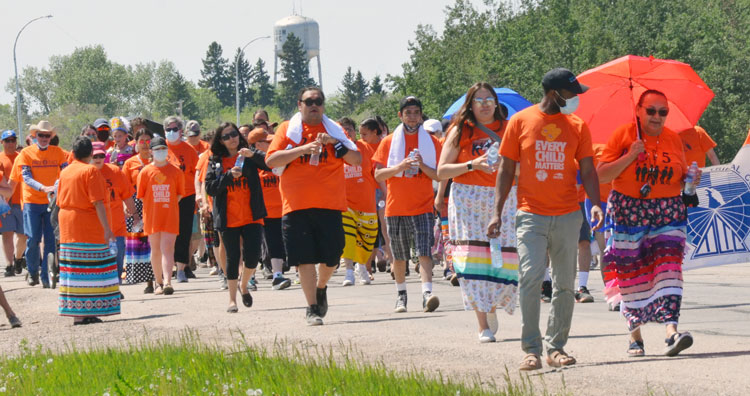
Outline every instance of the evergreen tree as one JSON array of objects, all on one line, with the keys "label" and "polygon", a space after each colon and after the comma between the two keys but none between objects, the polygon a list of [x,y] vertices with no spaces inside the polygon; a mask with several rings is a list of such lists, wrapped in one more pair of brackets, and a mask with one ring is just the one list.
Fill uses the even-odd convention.
[{"label": "evergreen tree", "polygon": [[235,79],[237,81],[239,88],[239,103],[241,109],[249,105],[253,105],[255,93],[251,85],[253,76],[252,77],[253,70],[245,58],[244,52],[243,52],[238,48],[231,66],[232,97],[234,98]]},{"label": "evergreen tree", "polygon": [[[184,119],[195,118],[198,114],[197,107],[190,94],[190,84],[179,72],[175,71],[175,73],[167,84],[166,89],[158,103],[160,113],[165,115],[174,114],[181,115]],[[179,113],[181,109],[182,114]]]},{"label": "evergreen tree", "polygon": [[285,80],[279,81],[280,89],[277,104],[283,115],[286,116],[292,114],[296,108],[297,96],[298,92],[304,87],[314,85],[314,81],[309,75],[309,66],[307,54],[300,39],[291,33],[287,37],[286,41],[282,47],[282,53],[279,57],[281,65],[281,73]]},{"label": "evergreen tree", "polygon": [[199,83],[200,87],[212,89],[224,106],[231,106],[234,102],[234,96],[232,78],[233,72],[228,71],[228,60],[222,57],[223,51],[221,46],[216,42],[212,42],[209,47],[206,53],[206,57],[202,60],[203,66]]},{"label": "evergreen tree", "polygon": [[353,87],[355,95],[356,100],[356,104],[359,105],[363,103],[369,94],[369,85],[362,75],[361,71],[357,71],[354,81]]},{"label": "evergreen tree", "polygon": [[339,100],[340,109],[343,113],[348,115],[353,113],[357,104],[358,95],[356,91],[355,82],[355,76],[350,65],[342,79],[340,93],[341,91],[341,96]]},{"label": "evergreen tree", "polygon": [[252,75],[251,84],[255,94],[253,103],[261,107],[265,107],[272,104],[274,99],[274,88],[270,81],[270,76],[265,69],[265,63],[260,57],[253,68],[251,75]]},{"label": "evergreen tree", "polygon": [[384,92],[382,83],[381,79],[379,75],[376,75],[372,80],[370,83],[370,93],[373,95],[382,95]]}]

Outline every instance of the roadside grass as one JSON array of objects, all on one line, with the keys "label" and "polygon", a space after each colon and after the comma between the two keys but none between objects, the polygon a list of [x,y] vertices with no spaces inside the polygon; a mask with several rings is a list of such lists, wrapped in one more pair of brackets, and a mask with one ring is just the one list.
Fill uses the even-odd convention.
[{"label": "roadside grass", "polygon": [[308,347],[279,342],[270,350],[249,344],[240,336],[233,347],[225,348],[200,342],[194,333],[185,332],[177,340],[146,341],[123,348],[92,348],[85,350],[70,346],[63,351],[45,351],[39,346],[32,348],[25,341],[21,345],[21,355],[0,358],[0,394],[17,395],[289,395],[494,395],[520,396],[549,394],[546,389],[535,388],[526,376],[513,381],[506,369],[504,385],[482,381],[479,377],[467,378],[460,382],[439,375],[431,376],[415,369],[404,372],[387,368],[383,362],[369,363],[351,349],[341,354],[316,346]]}]

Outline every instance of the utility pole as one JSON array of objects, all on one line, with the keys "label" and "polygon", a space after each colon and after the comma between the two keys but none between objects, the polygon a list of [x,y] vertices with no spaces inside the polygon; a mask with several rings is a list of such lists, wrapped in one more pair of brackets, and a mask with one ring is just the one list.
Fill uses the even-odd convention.
[{"label": "utility pole", "polygon": [[176,102],[177,106],[177,113],[179,114],[180,118],[183,118],[183,106],[184,100],[179,100]]}]

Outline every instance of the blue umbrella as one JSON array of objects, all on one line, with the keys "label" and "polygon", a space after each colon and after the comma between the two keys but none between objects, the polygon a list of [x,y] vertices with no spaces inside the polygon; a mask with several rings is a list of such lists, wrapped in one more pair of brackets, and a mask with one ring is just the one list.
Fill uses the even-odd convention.
[{"label": "blue umbrella", "polygon": [[[505,105],[508,110],[508,119],[517,112],[533,104],[512,89],[506,88],[495,88],[499,101],[501,104]],[[466,93],[450,106],[443,116],[444,119],[449,119],[457,112],[464,103],[466,99]]]}]

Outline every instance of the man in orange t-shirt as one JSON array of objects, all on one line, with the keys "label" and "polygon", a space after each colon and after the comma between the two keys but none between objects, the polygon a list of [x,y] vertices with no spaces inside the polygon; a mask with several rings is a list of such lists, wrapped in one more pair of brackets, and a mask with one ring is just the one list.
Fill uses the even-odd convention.
[{"label": "man in orange t-shirt", "polygon": [[437,161],[440,156],[441,146],[437,139],[426,131],[422,125],[422,102],[415,97],[410,96],[401,100],[398,115],[402,122],[391,135],[386,136],[381,142],[372,159],[375,167],[375,181],[386,181],[387,188],[385,218],[394,259],[392,269],[398,293],[394,312],[406,312],[407,296],[405,279],[407,262],[411,256],[410,245],[414,245],[419,262],[422,285],[422,307],[424,312],[431,312],[439,307],[439,298],[432,294],[432,266],[431,250],[434,243],[433,222],[433,193],[432,180],[437,180]]},{"label": "man in orange t-shirt", "polygon": [[687,165],[689,166],[693,161],[697,162],[699,168],[704,168],[706,163],[706,155],[713,166],[721,164],[713,148],[717,145],[702,127],[696,126],[680,132],[679,135],[683,143]]},{"label": "man in orange t-shirt", "polygon": [[[41,282],[45,288],[49,288],[47,257],[49,253],[54,253],[56,246],[54,230],[50,221],[50,214],[47,209],[49,203],[47,194],[56,190],[60,172],[67,164],[67,154],[60,148],[49,143],[56,133],[54,128],[49,121],[40,121],[37,125],[33,125],[30,130],[29,135],[37,139],[37,143],[24,148],[13,163],[13,168],[10,175],[11,187],[16,188],[17,183],[22,183],[22,194],[24,225],[24,232],[28,236],[25,254],[29,274],[28,285],[33,286],[39,283],[41,266]],[[44,251],[40,258],[40,243],[44,237]]]},{"label": "man in orange t-shirt", "polygon": [[553,297],[545,340],[548,364],[557,367],[575,364],[576,360],[564,351],[568,336],[575,302],[574,295],[577,243],[582,220],[578,203],[576,185],[577,162],[580,168],[582,184],[594,203],[590,216],[597,221],[594,230],[600,226],[603,216],[599,203],[599,182],[593,163],[593,152],[590,133],[585,123],[573,113],[577,109],[578,95],[587,90],[568,69],[556,68],[546,73],[542,81],[545,94],[541,102],[516,113],[509,122],[500,149],[502,157],[496,188],[497,203],[494,217],[488,227],[488,236],[498,238],[502,208],[514,181],[516,166],[520,165],[517,190],[518,202],[516,225],[519,259],[519,287],[522,316],[522,348],[526,354],[520,366],[520,370],[536,370],[541,368],[542,338],[539,328],[540,301],[539,292],[543,282],[548,254],[552,275]]},{"label": "man in orange t-shirt", "polygon": [[201,131],[200,126],[198,122],[194,120],[189,120],[186,125],[186,133],[187,143],[191,145],[195,149],[199,155],[208,150],[210,146],[209,142],[201,138]]},{"label": "man in orange t-shirt", "polygon": [[[19,153],[17,151],[17,136],[14,130],[7,130],[2,133],[1,139],[3,147],[3,151],[0,155],[0,172],[2,176],[0,183],[1,188],[6,189],[10,193],[5,198],[10,207],[10,211],[6,216],[2,218],[2,225],[0,225],[0,233],[2,233],[2,240],[7,266],[4,276],[8,277],[20,274],[25,266],[25,260],[23,257],[23,252],[26,242],[26,238],[23,227],[23,213],[21,205],[21,190],[18,186],[11,188],[8,179],[12,171],[14,162]],[[14,245],[14,234],[17,241]]]},{"label": "man in orange t-shirt", "polygon": [[177,281],[183,283],[188,281],[188,277],[195,278],[188,265],[190,257],[197,247],[197,243],[191,243],[194,221],[196,220],[195,213],[195,190],[194,183],[198,154],[193,146],[182,140],[183,128],[182,120],[174,115],[166,118],[164,122],[165,134],[169,150],[168,161],[180,169],[183,173],[184,179],[185,193],[179,203],[179,232],[175,242],[174,257],[177,267]]},{"label": "man in orange t-shirt", "polygon": [[[306,87],[300,91],[297,103],[299,112],[290,121],[281,124],[275,134],[266,157],[267,167],[284,169],[280,177],[280,188],[282,200],[282,227],[289,265],[298,266],[301,285],[308,305],[306,315],[308,325],[322,325],[328,308],[326,291],[328,281],[340,259],[345,244],[341,212],[346,210],[346,198],[344,164],[357,165],[361,164],[361,155],[339,126],[324,116],[324,94],[319,87]],[[317,283],[315,264],[323,264],[318,266]]]}]

